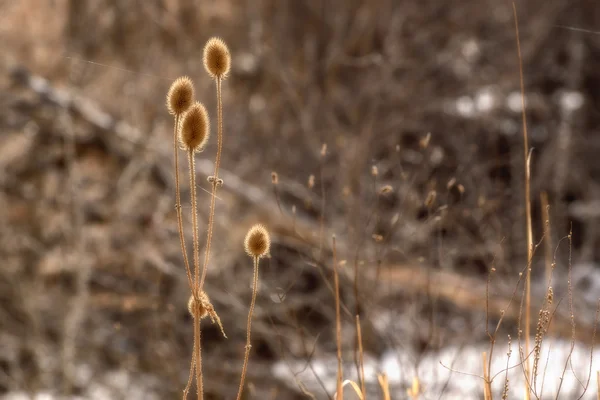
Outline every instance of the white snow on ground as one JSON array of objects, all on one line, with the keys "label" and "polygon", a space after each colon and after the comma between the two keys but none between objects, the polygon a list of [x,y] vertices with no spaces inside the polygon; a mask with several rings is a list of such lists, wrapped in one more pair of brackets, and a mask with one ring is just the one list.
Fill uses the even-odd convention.
[{"label": "white snow on ground", "polygon": [[[483,396],[483,381],[479,377],[482,373],[482,352],[489,352],[489,344],[470,344],[464,348],[450,347],[439,352],[424,356],[417,365],[415,357],[407,352],[388,351],[379,360],[365,359],[365,375],[367,383],[367,391],[375,398],[381,397],[377,381],[377,373],[387,373],[393,398],[404,398],[415,376],[420,379],[423,394],[419,399],[480,400]],[[584,392],[583,388],[589,377],[589,389],[581,399],[596,399],[596,371],[600,369],[600,350],[594,350],[592,364],[590,369],[590,349],[576,342],[569,364],[567,360],[571,347],[570,341],[549,339],[544,340],[538,368],[539,372],[535,387],[539,398],[577,399]],[[325,393],[304,360],[288,364],[281,362],[273,367],[273,375],[291,385],[297,385],[298,381],[319,398]],[[491,371],[492,376],[496,375],[492,385],[493,394],[496,399],[501,397],[506,375],[507,355],[508,348],[506,343],[498,342],[495,348]],[[519,364],[518,343],[512,342],[512,354],[508,363],[509,399],[523,398],[524,386],[523,371]],[[335,384],[337,363],[335,357],[325,359],[314,359],[311,365],[331,395],[335,390]],[[356,380],[355,368],[354,364],[346,364],[344,368],[345,374],[344,378]],[[348,387],[346,391],[349,399],[354,399]],[[566,365],[566,370],[560,391],[559,386]]]}]

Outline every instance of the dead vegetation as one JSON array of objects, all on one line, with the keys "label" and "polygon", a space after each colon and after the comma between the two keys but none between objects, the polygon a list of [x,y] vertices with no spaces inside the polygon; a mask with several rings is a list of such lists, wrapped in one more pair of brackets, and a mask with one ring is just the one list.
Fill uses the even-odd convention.
[{"label": "dead vegetation", "polygon": [[[173,120],[164,109],[164,95],[174,78],[187,73],[195,80],[197,97],[215,111],[214,83],[202,71],[202,44],[216,33],[226,39],[234,56],[222,103],[227,111],[222,166],[218,175],[225,183],[218,195],[208,292],[230,339],[225,342],[218,327],[207,324],[202,333],[205,365],[211,364],[211,380],[204,383],[207,397],[233,398],[244,354],[245,329],[253,272],[243,248],[244,235],[255,222],[265,223],[272,235],[271,259],[261,262],[260,285],[252,327],[253,367],[247,371],[251,398],[302,398],[296,390],[270,378],[269,367],[274,360],[334,354],[336,344],[331,235],[336,234],[342,323],[351,333],[360,314],[364,353],[376,355],[401,343],[427,352],[458,341],[485,340],[486,284],[491,267],[496,269],[487,306],[493,326],[502,315],[507,332],[516,327],[520,311],[514,307],[501,314],[527,261],[523,180],[524,163],[519,110],[520,94],[512,15],[510,4],[371,1],[222,3],[201,7],[188,0],[132,2],[62,0],[51,9],[26,1],[4,5],[0,95],[0,219],[0,253],[4,262],[0,277],[1,391],[68,386],[75,393],[84,389],[68,372],[82,362],[97,371],[121,368],[158,377],[160,397],[178,398],[185,383],[193,326],[186,307],[189,291],[178,238],[171,138]],[[600,29],[600,14],[592,2],[534,1],[518,5],[532,161],[531,197],[534,242],[545,232],[540,193],[549,193],[552,249],[572,229],[573,264],[599,260],[598,177],[600,70],[594,57],[600,45],[600,36],[559,28],[565,26]],[[197,161],[198,201],[208,206],[217,145],[212,140]],[[591,344],[596,304],[576,300],[576,339]],[[533,258],[533,314],[545,308],[544,252],[539,250]],[[549,335],[572,337],[567,301],[555,313]],[[374,319],[388,309],[412,322],[396,330],[379,328]],[[568,253],[562,245],[556,253],[555,282],[565,281]],[[199,226],[206,226],[210,213],[200,206]],[[566,287],[556,284],[555,301],[568,295]],[[343,335],[344,348],[353,349],[355,335]],[[182,180],[182,199],[190,198],[189,185]],[[183,207],[185,224],[191,226],[189,208]],[[276,191],[270,176],[277,172]],[[80,304],[85,312],[74,319]],[[447,324],[458,317],[463,324]]]}]

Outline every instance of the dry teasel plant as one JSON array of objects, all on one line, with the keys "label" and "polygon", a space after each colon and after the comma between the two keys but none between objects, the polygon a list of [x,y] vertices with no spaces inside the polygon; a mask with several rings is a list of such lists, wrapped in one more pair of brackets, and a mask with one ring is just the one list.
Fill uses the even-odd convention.
[{"label": "dry teasel plant", "polygon": [[[167,107],[170,113],[175,115],[175,132],[174,143],[176,178],[176,203],[181,246],[191,294],[188,304],[188,309],[194,318],[194,345],[189,378],[182,398],[187,399],[195,371],[198,399],[203,399],[203,384],[201,350],[201,338],[200,321],[207,316],[220,327],[222,333],[226,337],[219,318],[203,288],[209,261],[216,199],[216,189],[223,185],[223,180],[218,177],[222,148],[223,124],[221,93],[221,82],[229,73],[231,62],[229,50],[221,39],[211,38],[204,47],[204,65],[208,73],[216,81],[217,101],[217,150],[214,175],[207,177],[212,186],[204,264],[201,273],[200,266],[196,187],[195,153],[203,150],[209,137],[209,118],[205,107],[199,102],[194,103],[194,88],[188,77],[181,78],[174,82],[167,96]],[[194,272],[193,277],[187,254],[184,238],[181,211],[177,149],[177,138],[181,146],[187,153],[190,177],[191,204],[193,239],[193,258]]]},{"label": "dry teasel plant", "polygon": [[[218,323],[224,336],[226,337],[219,319],[204,291],[200,290],[199,280],[200,274],[199,245],[196,190],[195,153],[203,150],[209,137],[209,121],[208,114],[204,106],[198,102],[194,102],[194,90],[192,82],[186,76],[175,81],[171,87],[167,96],[167,107],[170,113],[175,116],[173,147],[174,147],[176,183],[176,205],[178,221],[178,227],[182,253],[191,294],[188,306],[190,312],[194,318],[194,344],[188,382],[184,391],[184,400],[187,396],[195,373],[197,384],[198,400],[203,398],[200,321],[204,316],[208,315],[214,323]],[[193,238],[193,255],[194,275],[188,259],[183,230],[183,222],[181,204],[177,142],[187,154],[190,178],[191,206]]]},{"label": "dry teasel plant", "polygon": [[258,289],[258,275],[259,259],[266,256],[269,252],[270,248],[270,240],[269,233],[263,225],[258,224],[253,226],[248,232],[245,238],[244,245],[245,251],[253,260],[253,287],[252,298],[249,310],[247,325],[247,339],[245,349],[245,353],[237,399],[241,400],[242,396],[251,346],[251,329],[252,317],[255,306],[256,297]]},{"label": "dry teasel plant", "polygon": [[[208,119],[204,107],[198,104],[194,104],[194,87],[192,82],[189,78],[184,76],[177,79],[171,86],[167,95],[167,110],[175,117],[173,141],[175,179],[176,207],[179,235],[183,259],[189,286],[192,294],[191,299],[199,304],[208,302],[208,297],[198,297],[198,291],[195,290],[184,237],[179,174],[178,150],[177,146],[178,140],[183,148],[189,148],[188,159],[190,166],[190,176],[192,192],[192,203],[195,204],[195,179],[193,161],[193,152],[207,141],[208,135]],[[194,339],[194,347],[190,369],[190,375],[184,393],[185,400],[190,388],[195,369],[199,374],[201,370],[201,358],[199,354],[199,319],[195,318]],[[194,226],[195,265],[197,270],[197,230]],[[202,398],[202,385],[201,378],[198,382],[198,397]],[[195,206],[192,208],[194,225],[197,224]],[[208,310],[208,306],[203,307]]]},{"label": "dry teasel plant", "polygon": [[215,80],[216,84],[217,110],[217,150],[215,162],[214,175],[207,177],[212,186],[211,197],[207,233],[204,264],[200,281],[199,288],[202,288],[205,280],[210,256],[214,219],[216,196],[217,188],[223,185],[223,180],[218,178],[223,141],[223,122],[222,99],[221,88],[222,82],[229,74],[231,63],[231,58],[229,50],[227,46],[223,40],[219,38],[210,38],[204,48],[203,58],[204,66],[209,75]]},{"label": "dry teasel plant", "polygon": [[[208,115],[204,106],[200,103],[196,102],[184,115],[179,128],[179,140],[183,149],[187,151],[190,180],[191,204],[193,240],[194,283],[190,288],[192,292],[192,298],[198,304],[202,305],[202,300],[197,296],[202,293],[199,287],[199,247],[196,190],[196,183],[195,162],[194,153],[203,149],[209,137],[209,122]],[[195,369],[197,387],[198,399],[202,399],[203,395],[200,322],[201,318],[194,318],[194,347],[188,382],[184,391],[184,399],[187,398],[187,394],[191,385],[192,377]],[[204,303],[208,302],[207,296]],[[204,308],[209,309],[205,304]]]}]

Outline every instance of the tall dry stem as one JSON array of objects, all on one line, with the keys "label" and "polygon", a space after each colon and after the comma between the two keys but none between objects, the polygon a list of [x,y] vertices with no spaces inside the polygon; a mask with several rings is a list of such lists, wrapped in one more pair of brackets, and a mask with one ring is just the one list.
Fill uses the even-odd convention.
[{"label": "tall dry stem", "polygon": [[358,347],[359,365],[359,379],[362,396],[365,400],[366,398],[365,376],[364,369],[364,353],[362,339],[362,333],[360,321],[360,317],[358,314],[355,316],[356,320],[356,326]]},{"label": "tall dry stem", "polygon": [[[199,288],[202,288],[206,277],[210,254],[213,230],[216,198],[216,193],[221,181],[218,179],[218,174],[221,158],[222,144],[223,126],[222,105],[221,82],[221,78],[217,77],[216,79],[217,105],[217,122],[218,126],[217,143],[217,152],[216,156],[214,174],[209,180],[212,184],[211,199],[207,232],[207,238],[204,263],[202,274],[199,284]],[[196,277],[196,283],[198,286],[198,274]]]},{"label": "tall dry stem", "polygon": [[251,332],[252,318],[255,306],[257,292],[258,286],[258,275],[259,257],[254,255],[253,260],[254,265],[253,272],[253,292],[247,322],[247,330],[245,352],[240,382],[237,396],[237,400],[241,400],[243,391],[244,384],[247,368],[251,347]]},{"label": "tall dry stem", "polygon": [[[200,292],[197,280],[199,273],[199,244],[198,231],[197,208],[196,188],[195,163],[194,151],[190,148],[187,153],[190,173],[191,208],[192,216],[193,242],[193,258],[195,269],[195,274],[196,280],[193,292],[195,295]],[[203,381],[202,372],[200,319],[198,315],[198,318],[194,318],[194,351],[195,355],[197,391],[198,397],[199,400],[203,399]]]},{"label": "tall dry stem", "polygon": [[514,1],[512,2],[519,66],[519,72],[521,96],[522,116],[523,141],[525,178],[525,202],[526,218],[527,240],[527,261],[525,297],[525,354],[527,358],[525,361],[525,378],[526,383],[525,390],[525,399],[530,400],[530,388],[527,382],[531,380],[530,371],[530,361],[528,356],[530,352],[531,307],[531,264],[533,252],[532,224],[531,217],[530,180],[530,161],[527,128],[525,92],[521,48],[520,44],[519,27],[516,6]]},{"label": "tall dry stem", "polygon": [[335,296],[336,318],[336,334],[337,356],[337,376],[336,380],[337,396],[336,400],[343,400],[343,386],[342,381],[343,377],[342,356],[342,346],[341,323],[340,306],[339,283],[339,279],[337,267],[336,240],[335,236],[332,237],[333,244],[332,248],[333,252],[333,260],[334,280]]}]

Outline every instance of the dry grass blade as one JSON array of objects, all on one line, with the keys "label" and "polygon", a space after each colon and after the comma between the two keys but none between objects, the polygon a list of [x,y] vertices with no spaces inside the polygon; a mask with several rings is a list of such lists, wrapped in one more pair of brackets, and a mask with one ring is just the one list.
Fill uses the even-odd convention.
[{"label": "dry grass blade", "polygon": [[336,387],[337,387],[335,399],[338,400],[343,400],[343,390],[342,381],[343,377],[342,358],[342,342],[341,325],[340,306],[339,283],[336,248],[336,239],[334,235],[332,239],[333,259],[334,282],[335,294],[336,320],[336,334],[337,356],[337,370]]},{"label": "dry grass blade", "polygon": [[365,378],[364,369],[364,353],[362,339],[362,332],[360,322],[360,316],[356,314],[356,325],[357,337],[359,357],[359,372],[361,392],[362,392],[364,398],[366,398]]},{"label": "dry grass blade", "polygon": [[[519,72],[521,96],[522,118],[523,142],[524,155],[525,177],[525,202],[526,218],[527,240],[527,262],[525,298],[525,354],[529,355],[530,349],[531,306],[531,264],[533,252],[532,224],[531,217],[530,181],[529,152],[526,112],[525,91],[524,83],[522,59],[517,12],[514,0],[512,4],[515,28],[516,39],[519,67]],[[528,357],[525,364],[525,369],[526,381],[530,379],[530,362]],[[525,399],[529,400],[530,396],[530,389],[526,384],[525,391]]]},{"label": "dry grass blade", "polygon": [[[383,396],[383,400],[391,400],[391,397],[389,389],[389,384],[388,379],[386,374],[380,374],[377,376],[379,384],[382,390]],[[600,390],[599,388],[599,392],[600,394]],[[600,388],[600,383],[599,386]]]},{"label": "dry grass blade", "polygon": [[345,380],[341,383],[340,387],[334,396],[337,400],[338,396],[339,398],[343,398],[343,388],[348,385],[350,385],[360,400],[364,400],[365,398],[363,394],[362,395],[361,390],[359,386],[356,382],[349,380]]}]

